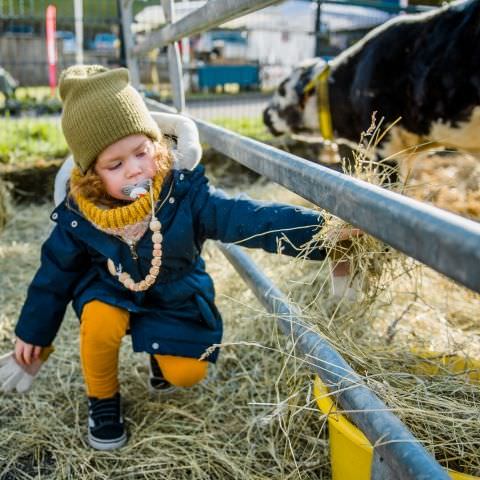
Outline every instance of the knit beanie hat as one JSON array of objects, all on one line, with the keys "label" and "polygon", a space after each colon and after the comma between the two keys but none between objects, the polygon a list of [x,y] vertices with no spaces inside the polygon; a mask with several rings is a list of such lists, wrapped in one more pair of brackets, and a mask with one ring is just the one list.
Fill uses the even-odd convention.
[{"label": "knit beanie hat", "polygon": [[62,129],[68,145],[73,155],[74,161],[84,174],[104,149],[113,143],[129,135],[138,134],[144,134],[154,140],[160,139],[160,131],[156,123],[151,116],[140,94],[129,82],[129,73],[126,68],[108,69],[99,65],[75,65],[63,71],[60,77],[59,84],[60,96],[63,102],[62,123]]}]

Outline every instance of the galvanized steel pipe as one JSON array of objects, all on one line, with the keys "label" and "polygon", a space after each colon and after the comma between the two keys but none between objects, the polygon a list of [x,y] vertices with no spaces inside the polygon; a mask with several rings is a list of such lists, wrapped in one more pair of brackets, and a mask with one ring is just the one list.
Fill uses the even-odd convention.
[{"label": "galvanized steel pipe", "polygon": [[[480,293],[480,224],[451,213],[332,170],[265,144],[242,136],[217,126],[192,118],[196,122],[202,139],[212,147],[260,174],[276,182],[408,255],[475,291]],[[149,100],[150,109],[170,111],[168,107]]]}]

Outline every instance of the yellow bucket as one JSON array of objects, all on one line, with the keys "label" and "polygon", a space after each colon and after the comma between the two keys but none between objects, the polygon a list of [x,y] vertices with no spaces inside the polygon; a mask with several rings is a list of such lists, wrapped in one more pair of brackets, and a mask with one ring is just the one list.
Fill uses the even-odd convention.
[{"label": "yellow bucket", "polygon": [[[337,411],[328,390],[319,377],[316,377],[314,384],[314,392],[317,403],[321,411],[328,416],[330,447],[330,456],[332,472],[332,480],[370,480],[373,454],[373,448],[369,441],[362,432],[345,417]],[[439,356],[435,354],[429,354],[425,357],[430,360],[435,359],[441,361],[436,363],[426,361],[419,370],[426,374],[436,374],[442,367],[456,373],[467,370],[474,369],[469,375],[470,380],[474,382],[480,382],[480,361],[467,360],[456,356]],[[448,473],[453,480],[479,480],[480,477],[464,474],[448,469]]]}]

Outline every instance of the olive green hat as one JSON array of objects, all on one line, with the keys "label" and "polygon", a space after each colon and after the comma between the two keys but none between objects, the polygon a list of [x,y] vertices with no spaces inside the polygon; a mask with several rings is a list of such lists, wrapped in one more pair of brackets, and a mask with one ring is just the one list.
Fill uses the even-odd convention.
[{"label": "olive green hat", "polygon": [[160,131],[156,123],[151,116],[139,92],[130,84],[129,73],[126,68],[108,69],[99,65],[75,65],[63,71],[60,77],[59,84],[60,96],[63,102],[62,123],[62,130],[77,165],[84,174],[104,149],[110,145],[126,136],[134,134],[144,134],[155,140],[160,138]]}]

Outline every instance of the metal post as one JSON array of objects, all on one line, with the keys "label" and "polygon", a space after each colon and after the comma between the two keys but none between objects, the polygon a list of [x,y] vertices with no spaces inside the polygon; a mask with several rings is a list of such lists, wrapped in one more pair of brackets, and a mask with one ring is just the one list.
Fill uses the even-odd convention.
[{"label": "metal post", "polygon": [[315,21],[315,55],[316,57],[320,57],[321,51],[321,8],[322,0],[317,0],[316,18]]},{"label": "metal post", "polygon": [[[190,42],[189,37],[184,37],[181,41],[182,50],[181,54],[182,58],[182,65],[183,67],[187,66],[187,71],[183,73],[184,87],[184,92],[190,90],[191,86],[191,81],[189,68],[190,66],[191,57],[190,46]],[[182,3],[187,4],[188,0],[182,0]]]},{"label": "metal post", "polygon": [[74,5],[75,41],[76,63],[80,65],[84,64],[83,51],[83,0],[74,0]]},{"label": "metal post", "polygon": [[[183,78],[182,65],[177,41],[168,45],[168,54],[169,74],[174,106],[180,114],[185,110],[185,97],[183,83]],[[173,0],[162,0],[162,4],[166,21],[170,24],[174,22],[174,5]]]},{"label": "metal post", "polygon": [[134,45],[133,33],[131,29],[131,25],[133,20],[132,9],[133,0],[120,0],[120,4],[122,24],[123,41],[125,50],[126,62],[129,71],[132,85],[139,89],[140,83],[140,78],[137,58],[132,52]]},{"label": "metal post", "polygon": [[118,24],[120,44],[120,48],[119,63],[121,67],[127,67],[126,52],[123,27],[122,19],[121,4],[121,0],[117,0],[117,10]]}]

